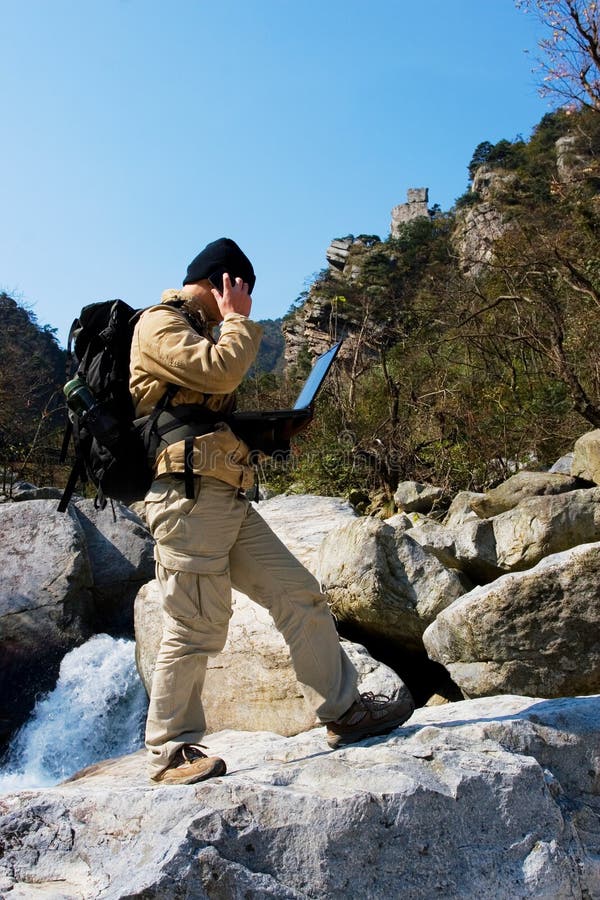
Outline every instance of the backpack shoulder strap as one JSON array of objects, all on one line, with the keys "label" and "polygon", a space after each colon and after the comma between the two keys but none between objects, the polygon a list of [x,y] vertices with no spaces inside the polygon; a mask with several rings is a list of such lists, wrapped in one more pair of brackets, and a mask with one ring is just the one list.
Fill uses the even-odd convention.
[{"label": "backpack shoulder strap", "polygon": [[72,496],[76,485],[80,477],[84,477],[85,471],[81,459],[76,458],[70,473],[65,487],[57,508],[57,512],[65,512]]}]

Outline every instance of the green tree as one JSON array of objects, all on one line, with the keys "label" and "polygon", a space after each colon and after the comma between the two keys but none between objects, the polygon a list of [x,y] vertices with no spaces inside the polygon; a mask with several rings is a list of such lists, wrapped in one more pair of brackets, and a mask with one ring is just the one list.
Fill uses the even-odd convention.
[{"label": "green tree", "polygon": [[0,320],[2,324],[0,331],[0,464],[4,474],[8,470],[18,477],[39,478],[51,477],[58,453],[56,447],[58,435],[65,426],[61,412],[64,406],[60,387],[65,379],[65,353],[58,346],[54,330],[48,327],[39,327],[34,313],[4,293],[0,293]]},{"label": "green tree", "polygon": [[472,181],[477,169],[482,165],[486,164],[493,150],[494,145],[488,141],[483,141],[477,145],[474,151],[470,162],[468,168],[469,175]]}]

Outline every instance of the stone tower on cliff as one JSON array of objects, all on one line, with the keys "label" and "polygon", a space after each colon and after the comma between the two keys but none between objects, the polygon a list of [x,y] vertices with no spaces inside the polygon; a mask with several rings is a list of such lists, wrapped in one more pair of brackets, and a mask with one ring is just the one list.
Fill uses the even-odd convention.
[{"label": "stone tower on cliff", "polygon": [[392,237],[397,237],[402,226],[408,222],[420,217],[430,217],[428,206],[428,188],[412,188],[407,190],[407,202],[396,206],[392,210],[391,214],[392,218],[390,231]]}]

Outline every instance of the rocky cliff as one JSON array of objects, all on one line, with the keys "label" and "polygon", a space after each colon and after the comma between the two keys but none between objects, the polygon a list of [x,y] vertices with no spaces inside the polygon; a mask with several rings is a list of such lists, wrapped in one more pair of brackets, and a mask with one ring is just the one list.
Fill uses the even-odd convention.
[{"label": "rocky cliff", "polygon": [[504,170],[492,169],[484,165],[476,170],[471,187],[472,196],[478,199],[471,207],[457,212],[455,226],[452,240],[457,252],[460,267],[463,272],[471,276],[478,276],[493,259],[494,242],[504,234],[508,226],[503,208],[503,201],[509,194],[516,180],[515,174]]},{"label": "rocky cliff", "polygon": [[304,360],[309,361],[330,347],[335,340],[345,339],[339,358],[342,362],[353,358],[361,330],[368,324],[370,332],[374,336],[381,331],[381,323],[375,318],[365,317],[358,305],[348,302],[349,287],[360,289],[362,274],[365,264],[374,253],[385,250],[385,246],[376,235],[349,236],[334,239],[326,250],[328,267],[311,287],[302,305],[284,319],[282,328],[285,341],[285,366],[297,366]]},{"label": "rocky cliff", "polygon": [[[578,130],[564,131],[569,126],[558,116],[543,119],[529,144],[520,139],[480,145],[486,151],[475,154],[474,159],[483,159],[482,163],[470,167],[471,178],[468,191],[444,217],[450,245],[447,267],[458,278],[470,279],[485,275],[493,261],[495,244],[518,219],[519,209],[540,203],[553,194],[566,196],[586,179],[592,190],[595,178],[593,139]],[[428,208],[428,188],[410,188],[407,192],[407,201],[394,206],[391,212],[390,235],[382,241],[377,236],[349,235],[332,240],[325,253],[328,267],[316,280],[302,305],[285,319],[284,326],[286,364],[295,364],[303,352],[313,357],[342,334],[352,340],[363,323],[361,317],[349,315],[341,302],[332,300],[336,293],[343,296],[350,286],[361,286],[365,295],[376,285],[369,269],[369,261],[376,255],[387,254],[392,265],[402,270],[405,239],[414,224],[434,222],[437,212]],[[378,315],[370,315],[369,328],[377,328],[380,321]],[[443,293],[443,285],[439,284],[439,293]]]}]

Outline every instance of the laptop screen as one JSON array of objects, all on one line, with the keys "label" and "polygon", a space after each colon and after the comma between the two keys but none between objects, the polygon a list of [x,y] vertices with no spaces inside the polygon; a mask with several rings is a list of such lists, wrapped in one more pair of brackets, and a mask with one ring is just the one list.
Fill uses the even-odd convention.
[{"label": "laptop screen", "polygon": [[314,400],[338,352],[342,342],[340,341],[332,346],[329,350],[319,356],[316,360],[311,371],[302,388],[293,408],[299,410],[308,408]]}]

